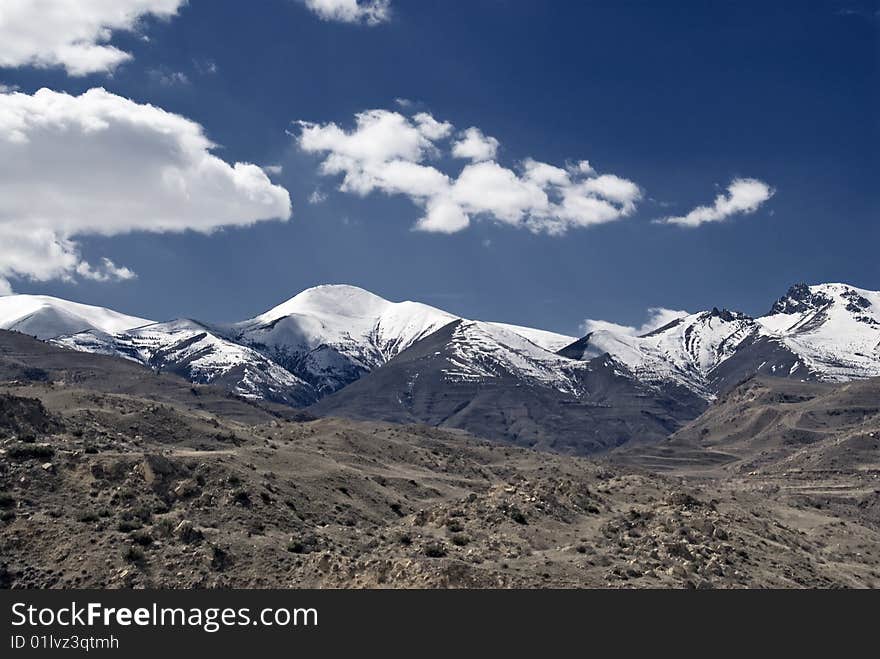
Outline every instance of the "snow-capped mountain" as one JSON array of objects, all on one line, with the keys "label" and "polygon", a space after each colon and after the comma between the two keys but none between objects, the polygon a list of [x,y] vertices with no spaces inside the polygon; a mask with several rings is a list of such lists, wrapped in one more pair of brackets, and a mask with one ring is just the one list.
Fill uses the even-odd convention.
[{"label": "snow-capped mountain", "polygon": [[101,307],[72,302],[50,296],[17,294],[17,295],[0,296],[0,329],[17,331],[43,340],[87,330],[97,330],[114,333],[149,324],[155,322],[150,320],[127,315]]},{"label": "snow-capped mountain", "polygon": [[560,354],[577,359],[591,359],[606,353],[625,364],[641,381],[656,385],[672,382],[679,384],[707,398],[712,394],[712,372],[738,350],[743,343],[753,337],[757,330],[755,321],[745,315],[724,310],[713,309],[680,318],[646,335],[634,336],[607,330],[597,330],[562,350]]},{"label": "snow-capped mountain", "polygon": [[[93,329],[55,338],[53,342],[68,348],[128,358],[153,368],[175,372],[195,382],[223,384],[239,395],[307,406],[327,394],[336,391],[388,362],[397,354],[460,317],[418,302],[391,302],[362,289],[344,284],[313,287],[256,317],[226,326],[212,326],[188,319],[151,324],[128,331]],[[518,345],[506,355],[522,368],[527,361],[515,352],[533,353],[533,364],[567,362],[550,350],[571,342],[574,338],[541,330],[497,323],[478,323],[484,332],[509,336],[509,343]],[[561,387],[569,384],[548,366],[541,375],[544,381],[555,381]],[[533,365],[528,371],[533,374],[541,370]]]},{"label": "snow-capped mountain", "polygon": [[[880,294],[841,284],[797,285],[773,304],[769,314],[756,318],[718,308],[682,317],[644,336],[600,329],[580,339],[536,329],[500,323],[469,320],[418,302],[393,302],[351,285],[330,285],[311,288],[256,317],[221,327],[189,320],[155,323],[106,310],[39,296],[0,297],[0,326],[26,331],[73,349],[125,357],[156,369],[173,371],[195,382],[219,384],[240,395],[301,406],[311,405],[371,374],[384,372],[369,382],[384,382],[406,402],[409,389],[417,390],[439,410],[448,407],[433,397],[492,389],[541,391],[540,396],[592,404],[599,388],[615,383],[614,405],[653,397],[663,410],[676,409],[675,419],[694,411],[746,377],[757,373],[802,379],[837,380],[880,376]],[[407,363],[420,354],[418,367],[399,368],[403,354]],[[440,336],[444,339],[433,352],[425,352]],[[346,394],[343,407],[359,406]],[[393,383],[393,377],[409,377],[412,381]]]},{"label": "snow-capped mountain", "polygon": [[360,288],[346,285],[325,285],[308,289],[285,302],[256,317],[233,325],[229,333],[240,343],[251,346],[313,385],[322,393],[335,391],[381,365],[417,341],[456,319],[454,315],[417,302],[391,302]]},{"label": "snow-capped mountain", "polygon": [[243,397],[296,405],[306,405],[318,399],[315,390],[308,384],[257,351],[224,338],[209,326],[190,320],[182,319],[164,323],[158,323],[115,334],[93,330],[55,339],[57,345],[82,351],[115,356],[133,360],[160,371],[170,371],[197,383],[222,385]]},{"label": "snow-capped mountain", "polygon": [[571,336],[543,330],[496,322],[491,322],[486,324],[488,324],[514,333],[526,339],[535,345],[539,347],[552,352],[556,352],[572,343],[577,338]]},{"label": "snow-capped mountain", "polygon": [[790,351],[798,356],[806,369],[824,379],[839,381],[880,375],[880,293],[857,288],[844,284],[835,283],[813,286],[799,285],[792,287],[786,295],[774,304],[769,314],[757,319],[764,332],[779,339]]},{"label": "snow-capped mountain", "polygon": [[706,402],[689,392],[665,392],[645,386],[624,366],[605,354],[588,362],[570,359],[547,351],[517,333],[492,323],[460,320],[447,325],[404,350],[385,364],[340,390],[325,397],[309,409],[316,414],[460,428],[477,435],[528,446],[577,453],[589,453],[631,440],[646,441],[661,439],[704,410]]},{"label": "snow-capped mountain", "polygon": [[548,387],[575,395],[579,393],[578,373],[586,367],[584,362],[573,361],[541,347],[514,330],[511,326],[494,323],[464,320],[456,323],[446,345],[448,366],[442,371],[448,381],[486,381],[496,377],[509,376],[526,383]]},{"label": "snow-capped mountain", "polygon": [[[287,301],[256,317],[234,325],[229,332],[239,342],[253,347],[316,387],[322,393],[330,393],[341,388],[384,364],[404,350],[460,317],[424,304],[410,301],[392,302],[358,287],[347,285],[325,285],[308,289]],[[570,343],[573,338],[546,331],[498,323],[480,323],[485,330],[503,332],[516,337],[521,342],[542,353]]]},{"label": "snow-capped mountain", "polygon": [[880,375],[880,293],[863,290],[843,284],[810,285],[798,284],[777,301],[767,315],[755,319],[740,313],[716,309],[686,316],[643,336],[633,336],[606,330],[596,331],[561,350],[559,354],[576,359],[589,359],[606,352],[627,366],[641,380],[652,385],[679,384],[708,399],[747,376],[758,373],[802,379],[839,381]]}]

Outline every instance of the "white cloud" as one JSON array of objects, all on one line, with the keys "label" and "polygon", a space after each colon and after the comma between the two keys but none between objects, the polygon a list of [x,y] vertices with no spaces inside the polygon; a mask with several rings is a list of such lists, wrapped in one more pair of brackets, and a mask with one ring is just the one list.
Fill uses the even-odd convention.
[{"label": "white cloud", "polygon": [[579,161],[571,167],[570,166],[570,171],[574,172],[578,172],[584,174],[590,174],[594,173],[594,169],[588,160]]},{"label": "white cloud", "polygon": [[306,6],[323,20],[351,23],[364,23],[368,25],[376,25],[390,20],[391,15],[390,0],[304,0]]},{"label": "white cloud", "polygon": [[281,175],[283,172],[283,165],[266,165],[261,168],[268,174],[275,176]]},{"label": "white cloud", "polygon": [[499,147],[499,141],[493,137],[484,135],[477,127],[472,127],[463,132],[463,136],[453,144],[452,151],[452,155],[458,158],[470,159],[475,162],[493,160],[496,156],[497,151]]},{"label": "white cloud", "polygon": [[315,189],[310,195],[308,199],[309,203],[313,205],[317,205],[322,203],[327,200],[326,194],[319,189]]},{"label": "white cloud", "polygon": [[0,93],[0,279],[24,277],[42,281],[76,276],[123,279],[129,271],[104,261],[100,267],[83,266],[75,238],[90,235],[111,236],[135,231],[170,232],[193,230],[206,233],[225,226],[246,226],[262,220],[291,217],[290,196],[284,188],[272,184],[260,167],[245,163],[229,164],[212,154],[214,147],[199,124],[151,105],[142,105],[97,88],[76,96],[42,89],[31,95],[20,93]]},{"label": "white cloud", "polygon": [[160,69],[153,69],[147,72],[151,78],[158,83],[164,86],[188,86],[190,83],[190,79],[184,72],[176,71],[171,71]]},{"label": "white cloud", "polygon": [[761,205],[772,197],[775,192],[769,185],[759,180],[751,178],[739,178],[732,181],[727,189],[727,194],[718,194],[712,206],[701,206],[694,209],[684,216],[662,218],[656,222],[691,227],[696,227],[708,222],[721,222],[736,214],[749,214],[755,212]]},{"label": "white cloud", "polygon": [[95,268],[85,261],[79,263],[76,269],[77,274],[86,279],[102,282],[115,280],[122,281],[133,279],[137,276],[133,271],[126,267],[117,266],[110,258],[103,257],[99,268]]},{"label": "white cloud", "polygon": [[448,122],[438,122],[430,113],[420,112],[413,116],[420,132],[428,139],[434,141],[445,138],[452,132],[453,128],[452,124]]},{"label": "white cloud", "polygon": [[4,0],[0,5],[0,67],[32,66],[43,67],[63,66],[70,75],[79,76],[100,72],[111,72],[121,63],[132,58],[130,54],[108,44],[114,31],[130,31],[136,29],[139,21],[149,15],[161,18],[172,18],[187,0]]},{"label": "white cloud", "polygon": [[689,312],[681,310],[673,310],[660,307],[653,307],[648,309],[648,319],[640,326],[629,326],[602,320],[586,319],[581,326],[582,332],[586,334],[596,331],[605,331],[630,336],[640,336],[651,332],[689,314]]},{"label": "white cloud", "polygon": [[395,160],[419,161],[433,145],[418,127],[401,114],[385,110],[369,110],[356,115],[356,129],[347,133],[333,122],[322,125],[298,121],[301,131],[298,141],[304,150],[312,152],[326,152],[330,155],[324,164],[325,173],[336,174],[345,172],[348,167],[354,169],[358,164],[367,166]]},{"label": "white cloud", "polygon": [[[642,193],[635,183],[613,175],[598,175],[585,161],[569,170],[531,159],[524,160],[516,171],[493,160],[499,143],[475,128],[468,129],[461,140],[448,144],[454,126],[423,112],[410,118],[398,112],[380,109],[356,114],[354,129],[346,130],[334,123],[320,124],[299,122],[298,144],[305,151],[322,155],[321,173],[343,177],[339,190],[364,196],[376,191],[407,196],[425,212],[415,225],[418,230],[452,233],[466,229],[474,217],[484,217],[500,223],[526,228],[534,232],[561,234],[572,228],[617,220],[633,212]],[[447,173],[426,161],[449,153],[474,160],[456,173]]]},{"label": "white cloud", "polygon": [[215,61],[208,59],[193,59],[193,65],[197,73],[204,75],[212,75],[218,73],[219,68]]}]

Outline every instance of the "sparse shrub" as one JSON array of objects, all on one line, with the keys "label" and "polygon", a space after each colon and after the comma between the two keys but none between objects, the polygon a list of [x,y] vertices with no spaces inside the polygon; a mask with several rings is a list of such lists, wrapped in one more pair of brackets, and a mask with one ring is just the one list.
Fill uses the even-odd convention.
[{"label": "sparse shrub", "polygon": [[8,449],[8,456],[13,459],[46,459],[54,456],[54,449],[46,445],[31,445],[19,444]]},{"label": "sparse shrub", "polygon": [[445,547],[442,543],[438,542],[431,542],[426,545],[424,549],[424,553],[426,557],[433,558],[441,558],[446,556],[447,552]]},{"label": "sparse shrub", "polygon": [[287,551],[293,553],[300,554],[307,553],[307,549],[306,545],[302,542],[298,540],[290,540],[287,545]]},{"label": "sparse shrub", "polygon": [[95,512],[91,511],[86,511],[80,513],[76,518],[78,522],[85,523],[93,523],[99,521],[99,517]]},{"label": "sparse shrub", "polygon": [[133,519],[123,519],[118,523],[117,528],[120,532],[127,533],[137,530],[142,528],[142,524],[139,520]]},{"label": "sparse shrub", "polygon": [[247,491],[243,489],[238,489],[233,491],[232,496],[233,500],[235,503],[244,507],[250,507],[252,503],[249,495]]},{"label": "sparse shrub", "polygon": [[464,531],[464,526],[459,520],[451,519],[447,521],[446,525],[449,531],[453,533],[459,533]]},{"label": "sparse shrub", "polygon": [[127,548],[123,554],[123,558],[127,561],[132,563],[139,564],[145,563],[146,555],[144,551],[140,546],[132,545]]},{"label": "sparse shrub", "polygon": [[137,544],[145,547],[150,546],[153,542],[153,538],[149,532],[144,530],[140,530],[132,533],[131,538]]},{"label": "sparse shrub", "polygon": [[193,525],[191,521],[187,520],[183,520],[175,527],[173,532],[177,537],[177,538],[186,544],[200,542],[203,538],[203,533]]},{"label": "sparse shrub", "polygon": [[174,530],[174,524],[172,520],[164,518],[157,521],[153,526],[153,530],[161,537],[170,537]]},{"label": "sparse shrub", "polygon": [[210,548],[212,549],[211,564],[212,569],[219,571],[224,570],[229,567],[234,563],[234,558],[230,552],[218,546],[215,545]]},{"label": "sparse shrub", "polygon": [[460,533],[452,536],[451,540],[454,545],[461,547],[465,546],[471,542],[471,538],[465,534],[460,534]]},{"label": "sparse shrub", "polygon": [[13,507],[15,503],[15,499],[11,494],[3,492],[4,493],[0,493],[0,508],[7,509]]},{"label": "sparse shrub", "polygon": [[123,514],[123,518],[131,518],[140,520],[143,523],[147,523],[151,521],[153,513],[151,508],[146,505],[141,505],[131,509]]}]

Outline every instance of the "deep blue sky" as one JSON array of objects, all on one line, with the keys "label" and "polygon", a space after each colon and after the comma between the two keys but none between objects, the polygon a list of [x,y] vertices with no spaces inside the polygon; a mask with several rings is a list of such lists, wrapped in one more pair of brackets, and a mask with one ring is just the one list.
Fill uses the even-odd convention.
[{"label": "deep blue sky", "polygon": [[[136,57],[111,76],[67,77],[63,71],[3,70],[0,79],[30,92],[42,86],[77,93],[96,86],[185,115],[203,125],[224,159],[285,165],[278,182],[292,192],[294,219],[205,235],[138,235],[81,241],[85,257],[109,256],[139,273],[137,281],[118,283],[15,283],[17,292],[43,292],[161,319],[184,315],[215,321],[247,318],[317,283],[353,283],[392,299],[417,299],[469,317],[508,321],[576,334],[585,316],[637,324],[649,305],[692,310],[718,305],[760,314],[794,282],[841,281],[880,290],[880,205],[878,201],[878,59],[878,3],[851,1],[783,2],[467,0],[444,2],[393,0],[394,20],[374,28],[321,21],[293,0],[192,0],[176,20],[150,26],[148,43],[126,34],[113,39]],[[334,191],[335,180],[317,176],[317,158],[299,152],[284,131],[294,119],[350,124],[354,113],[369,108],[393,108],[395,97],[407,98],[458,127],[477,126],[500,140],[506,165],[528,156],[552,163],[587,158],[599,169],[636,180],[649,198],[632,218],[555,238],[483,222],[452,236],[411,232],[420,210],[403,197],[355,197]],[[755,177],[772,184],[777,194],[756,213],[693,229],[651,224],[652,219],[709,202],[735,176]],[[156,80],[155,70],[187,73],[190,85],[166,86]],[[329,196],[324,204],[309,205],[306,198],[318,186]],[[209,60],[217,64],[215,74],[197,72]]]}]

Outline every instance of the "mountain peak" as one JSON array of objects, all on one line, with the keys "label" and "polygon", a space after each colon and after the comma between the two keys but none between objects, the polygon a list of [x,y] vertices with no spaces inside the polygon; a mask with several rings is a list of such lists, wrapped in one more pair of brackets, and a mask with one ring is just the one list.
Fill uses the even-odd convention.
[{"label": "mountain peak", "polygon": [[713,307],[711,311],[708,313],[709,317],[716,317],[728,322],[732,322],[738,320],[748,319],[747,315],[741,312],[733,311],[723,308],[719,310],[717,307]]},{"label": "mountain peak", "polygon": [[297,314],[312,315],[328,315],[346,317],[355,317],[374,316],[380,313],[384,307],[392,303],[383,298],[357,286],[345,284],[326,284],[309,288],[258,316],[255,320],[267,322],[283,317]]},{"label": "mountain peak", "polygon": [[833,300],[822,290],[825,286],[815,286],[811,287],[804,283],[797,283],[790,287],[786,294],[775,302],[767,315],[804,313],[811,310],[815,310],[830,304]]},{"label": "mountain peak", "polygon": [[74,302],[44,295],[15,294],[0,297],[0,329],[14,330],[42,339],[47,339],[88,330],[96,330],[113,333],[153,323],[151,320],[127,315],[101,307]]},{"label": "mountain peak", "polygon": [[768,316],[779,314],[796,314],[819,310],[827,307],[837,301],[842,302],[850,312],[856,313],[871,306],[870,297],[877,293],[843,283],[827,283],[812,285],[799,283],[792,286],[785,295],[777,300],[770,309]]}]

